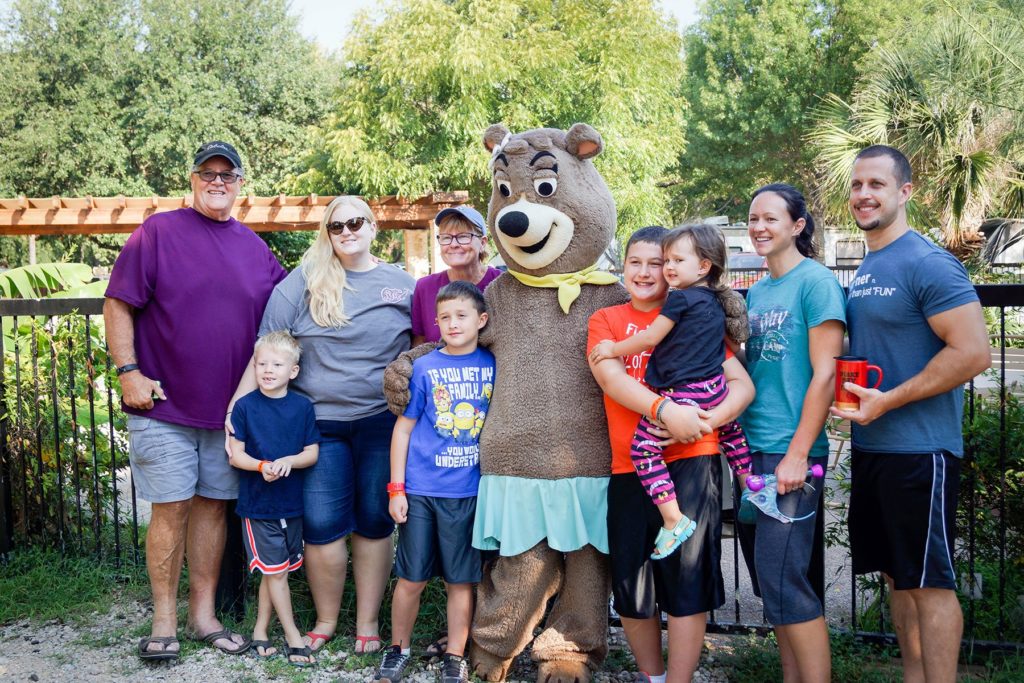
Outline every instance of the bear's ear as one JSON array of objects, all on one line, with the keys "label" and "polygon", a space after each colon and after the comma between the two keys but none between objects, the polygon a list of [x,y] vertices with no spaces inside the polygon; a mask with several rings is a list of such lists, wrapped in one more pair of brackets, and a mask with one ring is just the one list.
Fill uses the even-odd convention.
[{"label": "bear's ear", "polygon": [[582,160],[588,159],[598,155],[603,149],[603,142],[599,133],[590,125],[583,123],[575,123],[568,131],[566,135],[566,150],[571,154]]},{"label": "bear's ear", "polygon": [[501,143],[510,132],[504,125],[500,124],[494,124],[488,127],[484,134],[483,143],[488,152],[493,152],[494,148]]}]

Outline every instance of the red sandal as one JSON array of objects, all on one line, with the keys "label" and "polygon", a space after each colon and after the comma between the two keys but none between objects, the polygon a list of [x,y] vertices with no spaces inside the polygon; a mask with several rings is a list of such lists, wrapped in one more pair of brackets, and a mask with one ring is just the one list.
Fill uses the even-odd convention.
[{"label": "red sandal", "polygon": [[[318,633],[314,631],[309,631],[305,634],[310,640],[309,645],[311,652],[315,652],[333,639],[334,635],[330,633],[330,635]],[[314,643],[318,640],[324,641],[317,647],[313,647]]]},{"label": "red sandal", "polygon": [[[367,654],[379,652],[382,648],[383,644],[379,635],[356,635],[355,638],[356,648],[355,650],[357,654]],[[367,649],[370,644],[376,643],[377,647],[373,649]]]}]

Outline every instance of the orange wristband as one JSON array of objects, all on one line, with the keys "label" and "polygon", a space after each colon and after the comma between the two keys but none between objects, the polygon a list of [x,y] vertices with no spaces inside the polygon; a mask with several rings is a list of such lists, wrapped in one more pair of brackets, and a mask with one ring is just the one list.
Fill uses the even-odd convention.
[{"label": "orange wristband", "polygon": [[667,398],[659,396],[652,404],[650,409],[649,416],[652,421],[656,420],[658,411],[664,402],[668,400]]},{"label": "orange wristband", "polygon": [[265,460],[261,460],[258,464],[257,468],[257,472],[262,473],[263,469],[264,466],[270,462],[270,461]]}]

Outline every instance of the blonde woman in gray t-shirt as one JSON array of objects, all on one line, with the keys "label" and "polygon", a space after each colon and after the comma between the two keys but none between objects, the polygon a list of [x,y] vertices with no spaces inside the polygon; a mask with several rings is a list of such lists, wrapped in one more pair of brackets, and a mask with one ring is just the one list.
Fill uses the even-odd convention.
[{"label": "blonde woman in gray t-shirt", "polygon": [[[278,329],[288,330],[302,345],[303,366],[292,387],[313,401],[322,438],[318,463],[307,471],[304,488],[304,517],[305,565],[317,613],[316,625],[306,634],[306,642],[315,652],[336,633],[348,557],[346,539],[351,539],[356,596],[355,652],[375,652],[381,648],[377,618],[393,559],[392,533],[394,526],[388,512],[386,487],[390,477],[389,447],[395,417],[388,411],[382,388],[383,369],[400,353],[408,349],[411,340],[410,303],[415,280],[401,269],[377,261],[369,252],[378,228],[370,207],[358,197],[342,196],[328,204],[316,239],[304,255],[300,266],[275,288],[260,326],[261,334]],[[236,398],[256,383],[251,371],[242,379]]]}]

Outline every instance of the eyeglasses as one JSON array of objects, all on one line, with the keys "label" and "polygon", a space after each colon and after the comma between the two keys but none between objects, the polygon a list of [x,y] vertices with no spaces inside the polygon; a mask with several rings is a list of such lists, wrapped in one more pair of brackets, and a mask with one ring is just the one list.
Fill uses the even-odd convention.
[{"label": "eyeglasses", "polygon": [[469,245],[474,237],[481,237],[474,233],[468,232],[454,235],[446,234],[439,234],[436,239],[441,246],[448,246],[454,241],[460,245]]},{"label": "eyeglasses", "polygon": [[362,216],[358,216],[342,222],[335,221],[327,224],[326,228],[330,235],[340,235],[346,227],[352,233],[358,232],[364,224],[370,223],[370,220]]},{"label": "eyeglasses", "polygon": [[207,183],[212,182],[218,177],[222,180],[224,184],[233,184],[239,180],[242,176],[233,172],[222,172],[220,173],[208,170],[194,172],[202,180]]}]

